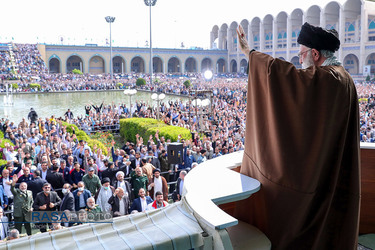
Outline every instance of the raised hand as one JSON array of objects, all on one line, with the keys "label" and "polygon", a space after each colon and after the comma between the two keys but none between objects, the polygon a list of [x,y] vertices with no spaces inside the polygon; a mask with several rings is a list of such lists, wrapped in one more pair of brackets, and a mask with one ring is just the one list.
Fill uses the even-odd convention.
[{"label": "raised hand", "polygon": [[242,26],[240,24],[237,29],[237,33],[240,47],[241,51],[247,56],[249,56],[250,48],[246,39],[246,35]]}]

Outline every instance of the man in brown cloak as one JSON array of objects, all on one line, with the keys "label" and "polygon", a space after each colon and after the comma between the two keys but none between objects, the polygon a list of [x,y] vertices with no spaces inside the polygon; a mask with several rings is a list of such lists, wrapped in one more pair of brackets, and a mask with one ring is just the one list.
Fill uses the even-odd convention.
[{"label": "man in brown cloak", "polygon": [[299,54],[300,62],[305,69],[296,69],[293,64],[250,49],[247,43],[245,34],[241,26],[237,30],[241,49],[249,58],[249,69],[245,150],[241,169],[241,173],[252,177],[260,181],[262,185],[261,190],[248,199],[237,203],[235,215],[238,219],[254,225],[264,232],[271,241],[273,249],[356,249],[358,233],[360,193],[359,138],[359,121],[358,100],[353,80],[332,54],[339,49],[340,43],[337,32],[333,30],[327,30],[304,23],[297,41],[301,45]]}]

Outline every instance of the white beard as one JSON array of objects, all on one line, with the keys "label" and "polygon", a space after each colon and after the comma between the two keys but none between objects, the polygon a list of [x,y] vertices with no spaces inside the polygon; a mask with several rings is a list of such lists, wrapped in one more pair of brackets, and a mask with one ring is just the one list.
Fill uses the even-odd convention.
[{"label": "white beard", "polygon": [[306,55],[305,59],[302,64],[302,68],[305,69],[311,66],[314,66],[314,62],[312,58],[311,51],[311,50],[307,52]]}]

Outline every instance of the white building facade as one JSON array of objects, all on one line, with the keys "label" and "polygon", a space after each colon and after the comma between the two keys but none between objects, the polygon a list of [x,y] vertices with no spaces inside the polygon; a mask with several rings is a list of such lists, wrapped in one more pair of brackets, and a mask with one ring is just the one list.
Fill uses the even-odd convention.
[{"label": "white building facade", "polygon": [[330,2],[323,8],[316,5],[311,6],[305,11],[298,8],[293,10],[290,14],[283,11],[274,16],[268,14],[262,19],[259,17],[255,17],[250,20],[244,19],[240,23],[232,22],[229,26],[225,23],[220,26],[215,25],[212,30],[210,35],[211,49],[228,50],[227,68],[229,72],[245,72],[247,65],[247,60],[240,50],[236,30],[239,24],[243,25],[250,47],[272,56],[276,58],[280,58],[292,62],[297,68],[301,67],[298,57],[299,47],[297,40],[301,27],[305,22],[328,29],[335,29],[338,31],[341,45],[336,55],[346,69],[352,76],[356,77],[367,76],[369,71],[372,77],[375,73],[375,2],[362,0],[347,0],[343,5],[335,1]]}]

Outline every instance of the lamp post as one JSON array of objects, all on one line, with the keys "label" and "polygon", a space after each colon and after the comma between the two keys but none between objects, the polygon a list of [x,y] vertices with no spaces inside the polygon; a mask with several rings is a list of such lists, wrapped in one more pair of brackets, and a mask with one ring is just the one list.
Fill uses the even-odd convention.
[{"label": "lamp post", "polygon": [[157,0],[144,0],[145,5],[148,6],[149,6],[150,24],[150,83],[152,86],[152,80],[153,68],[152,51],[152,26],[151,11],[151,7],[156,5]]},{"label": "lamp post", "polygon": [[137,93],[137,90],[135,89],[127,89],[123,91],[124,95],[129,96],[130,100],[129,103],[129,107],[130,117],[132,117],[131,102],[131,97]]},{"label": "lamp post", "polygon": [[110,25],[110,70],[111,80],[113,80],[113,74],[112,57],[112,46],[111,29],[111,24],[115,21],[115,17],[107,16],[106,15],[105,19]]},{"label": "lamp post", "polygon": [[151,95],[151,99],[157,101],[157,120],[159,120],[159,116],[160,102],[162,100],[165,98],[165,94],[163,93],[159,94],[155,93]]}]

